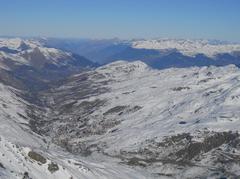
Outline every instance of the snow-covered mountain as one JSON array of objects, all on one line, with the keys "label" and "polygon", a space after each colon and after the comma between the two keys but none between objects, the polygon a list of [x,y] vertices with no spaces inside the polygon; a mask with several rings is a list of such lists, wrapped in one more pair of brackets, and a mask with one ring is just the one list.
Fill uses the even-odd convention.
[{"label": "snow-covered mountain", "polygon": [[224,67],[197,67],[181,69],[174,68],[163,70],[153,70],[140,61],[130,63],[122,61],[118,61],[91,71],[75,75],[54,88],[41,94],[41,98],[47,106],[51,107],[45,118],[39,119],[34,126],[35,132],[49,136],[53,139],[54,143],[66,148],[69,152],[107,161],[108,159],[143,172],[145,174],[141,178],[195,178],[199,177],[206,178],[234,177],[239,175],[239,136],[237,132],[239,128],[239,89],[240,71],[237,67],[232,65]]},{"label": "snow-covered mountain", "polygon": [[[122,61],[118,61],[96,68],[89,68],[88,61],[78,59],[78,55],[48,46],[40,40],[14,39],[1,39],[0,58],[0,172],[0,178],[32,178],[36,179],[47,178],[51,179],[55,178],[118,179],[173,178],[239,178],[240,140],[239,134],[240,114],[240,71],[238,67],[227,62],[237,62],[237,52],[214,55],[215,60],[204,55],[184,54],[174,48],[160,49],[146,49],[128,45],[114,57],[126,57]],[[154,69],[141,61],[152,62],[157,59],[162,69]],[[217,61],[222,57],[222,67],[211,66],[211,62],[205,66],[208,60]],[[227,44],[207,41],[206,44],[214,46]],[[189,63],[189,59],[193,67],[184,68],[183,62]],[[133,57],[141,57],[145,60],[139,61]],[[173,59],[166,63],[166,59]]]},{"label": "snow-covered mountain", "polygon": [[203,54],[207,56],[208,57],[212,57],[212,58],[218,54],[231,53],[229,54],[236,52],[240,52],[240,44],[233,44],[225,42],[218,41],[204,40],[195,40],[175,39],[161,39],[157,40],[145,40],[135,41],[131,44],[133,48],[144,49],[149,49],[164,50],[175,49],[182,53],[183,55],[190,56],[194,56],[199,54]]},{"label": "snow-covered mountain", "polygon": [[35,48],[39,46],[43,46],[42,45],[39,41],[25,39],[17,38],[0,38],[0,50],[3,50],[14,53],[15,51],[15,53],[19,52],[23,50],[26,50],[31,48]]}]

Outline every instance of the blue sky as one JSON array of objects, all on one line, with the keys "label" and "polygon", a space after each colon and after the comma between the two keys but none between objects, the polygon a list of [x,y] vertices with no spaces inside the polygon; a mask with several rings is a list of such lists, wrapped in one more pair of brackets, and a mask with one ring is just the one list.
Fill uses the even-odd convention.
[{"label": "blue sky", "polygon": [[124,38],[152,38],[157,37],[180,38],[203,38],[225,40],[240,42],[240,0],[0,0],[0,35],[25,36],[40,36],[63,37],[94,38],[111,38],[115,37]]}]

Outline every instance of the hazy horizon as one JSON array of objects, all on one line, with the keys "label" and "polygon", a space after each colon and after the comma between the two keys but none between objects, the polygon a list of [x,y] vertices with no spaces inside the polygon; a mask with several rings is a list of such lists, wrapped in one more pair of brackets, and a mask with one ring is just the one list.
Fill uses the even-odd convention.
[{"label": "hazy horizon", "polygon": [[74,0],[70,1],[62,0],[55,0],[49,1],[45,0],[39,1],[27,1],[9,0],[2,3],[0,14],[0,18],[2,25],[0,31],[0,36],[24,36],[41,37],[89,39],[110,39],[114,38],[127,39],[143,38],[145,39],[154,38],[199,39],[212,39],[235,42],[240,42],[240,24],[238,23],[240,14],[239,8],[240,1],[236,0],[214,0],[210,1],[206,0],[199,1],[187,0],[183,1],[175,0],[170,1],[164,0],[150,0],[146,1],[140,0],[134,0],[130,1],[126,0],[119,1],[113,0],[98,0],[92,1]]}]

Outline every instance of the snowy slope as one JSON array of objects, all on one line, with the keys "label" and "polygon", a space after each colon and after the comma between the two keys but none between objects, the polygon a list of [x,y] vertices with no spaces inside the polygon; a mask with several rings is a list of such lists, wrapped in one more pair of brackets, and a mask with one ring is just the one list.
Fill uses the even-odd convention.
[{"label": "snowy slope", "polygon": [[52,144],[48,138],[44,138],[31,131],[28,122],[29,120],[28,113],[30,109],[35,109],[28,102],[24,101],[21,97],[22,92],[11,87],[0,84],[0,129],[0,178],[8,179],[19,178],[28,178],[28,177],[36,179],[47,178],[53,179],[54,178],[60,179],[61,178],[102,178],[141,178],[141,175],[130,169],[114,164],[110,164],[102,162],[100,163],[96,161],[81,158],[81,157],[73,155]]},{"label": "snowy slope", "polygon": [[[227,165],[223,165],[220,161],[239,157],[239,140],[237,132],[240,124],[239,100],[240,93],[239,88],[240,72],[238,68],[233,65],[222,67],[210,67],[178,69],[173,68],[165,70],[153,70],[140,61],[130,63],[122,61],[118,61],[89,72],[76,75],[66,81],[63,85],[44,94],[45,98],[54,109],[48,113],[48,119],[43,120],[39,127],[41,132],[51,136],[57,144],[65,147],[72,152],[94,157],[104,155],[119,159],[126,165],[143,170],[152,178],[162,176],[168,177],[185,178],[205,177],[238,176],[237,171],[240,167],[237,161],[233,160]],[[208,165],[215,165],[214,170]]]},{"label": "snowy slope", "polygon": [[40,46],[42,46],[42,44],[35,40],[32,40],[28,39],[30,40],[24,39],[26,40],[19,38],[0,38],[0,48],[5,48],[3,47],[13,50],[20,51],[25,50],[30,48],[34,48]]},{"label": "snowy slope", "polygon": [[[181,70],[182,69],[172,69],[160,71],[156,70],[150,70],[141,62],[128,63],[124,62],[109,65],[105,68],[101,68],[97,71],[108,78],[111,73],[110,79],[114,79],[118,82],[110,85],[111,91],[100,96],[100,98],[107,99],[108,103],[100,110],[107,111],[110,107],[127,105],[136,106],[142,106],[142,109],[135,113],[130,115],[122,116],[124,121],[122,125],[122,129],[129,129],[124,143],[132,138],[136,135],[136,131],[141,129],[142,134],[138,140],[145,140],[144,135],[149,138],[157,136],[163,136],[187,132],[194,132],[201,129],[207,128],[211,130],[221,131],[226,130],[231,130],[235,131],[239,129],[239,113],[238,109],[240,104],[238,97],[240,95],[239,87],[240,73],[239,69],[234,66],[230,66],[218,68],[214,67],[193,68]],[[117,66],[117,69],[129,69],[122,74],[117,71],[115,65]],[[179,121],[186,121],[186,125],[179,125]],[[117,148],[120,144],[117,142],[113,146]],[[134,69],[129,68],[134,64]],[[131,129],[125,126],[131,126]],[[131,121],[131,118],[136,119]]]},{"label": "snowy slope", "polygon": [[11,68],[14,66],[29,65],[29,64],[28,60],[24,59],[24,58],[19,56],[15,54],[6,53],[2,51],[0,51],[0,68],[10,71],[14,69]]},{"label": "snowy slope", "polygon": [[[144,63],[140,62],[127,63],[125,62],[117,62],[100,68],[96,71],[105,76],[109,80],[115,80],[110,85],[110,91],[99,96],[97,98],[101,100],[107,100],[107,103],[99,111],[95,111],[92,115],[100,115],[115,106],[142,106],[140,110],[132,114],[120,116],[118,120],[123,121],[118,132],[114,136],[124,136],[123,144],[117,140],[113,140],[114,144],[110,145],[116,150],[120,148],[119,145],[129,146],[130,142],[135,145],[148,138],[159,137],[170,135],[175,135],[179,133],[189,132],[193,133],[197,130],[208,128],[210,130],[219,131],[230,130],[235,131],[239,129],[239,113],[238,109],[240,104],[239,97],[240,93],[239,88],[240,72],[238,68],[234,66],[220,67],[221,68],[211,67],[180,69],[172,69],[160,71],[156,70],[150,70]],[[141,131],[143,135],[136,137],[137,131]],[[182,125],[179,124],[180,121],[186,121],[186,124]],[[92,97],[88,100],[94,100],[96,97]],[[135,136],[137,140],[132,140]]]},{"label": "snowy slope", "polygon": [[231,53],[236,51],[240,51],[240,46],[239,44],[221,43],[211,43],[211,41],[207,40],[192,40],[164,39],[161,39],[157,40],[147,40],[133,41],[132,46],[133,48],[146,49],[166,50],[171,49],[175,49],[182,53],[183,54],[189,56],[194,56],[198,54],[203,54],[209,57],[213,57],[217,54],[226,53]]},{"label": "snowy slope", "polygon": [[25,59],[32,65],[39,68],[40,67],[44,67],[44,65],[49,64],[55,65],[60,67],[61,66],[66,65],[70,62],[69,61],[73,60],[73,58],[70,53],[64,52],[53,48],[37,47],[36,48],[27,50],[25,51],[19,52],[19,56]]}]

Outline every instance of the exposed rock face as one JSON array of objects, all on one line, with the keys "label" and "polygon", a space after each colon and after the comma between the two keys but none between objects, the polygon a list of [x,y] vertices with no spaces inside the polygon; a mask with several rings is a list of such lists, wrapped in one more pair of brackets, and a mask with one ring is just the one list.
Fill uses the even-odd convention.
[{"label": "exposed rock face", "polygon": [[45,164],[47,161],[43,156],[33,151],[30,151],[28,154],[28,155],[31,159],[41,163],[41,164]]}]

